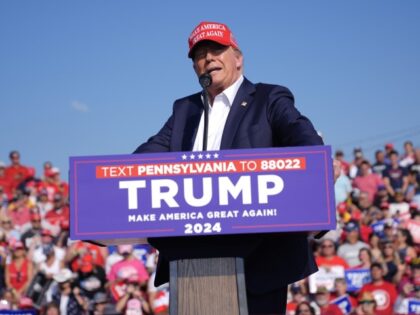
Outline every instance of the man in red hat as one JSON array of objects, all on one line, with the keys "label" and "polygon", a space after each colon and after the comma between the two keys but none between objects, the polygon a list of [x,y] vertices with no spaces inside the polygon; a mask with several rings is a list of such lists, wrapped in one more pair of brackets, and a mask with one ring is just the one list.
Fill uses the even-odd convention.
[{"label": "man in red hat", "polygon": [[[203,140],[204,130],[204,106],[202,93],[197,93],[175,101],[172,115],[158,133],[136,149],[134,153],[180,151],[192,151],[319,145],[323,143],[310,121],[295,108],[293,95],[287,88],[275,85],[252,83],[243,76],[243,55],[236,40],[227,25],[215,22],[202,22],[192,32],[188,40],[189,47],[188,56],[192,61],[194,70],[198,77],[206,74],[211,77],[211,83],[207,89],[209,101],[207,138]],[[313,255],[308,245],[307,233],[282,233],[278,234],[239,235],[184,238],[171,238],[149,239],[150,244],[161,250],[155,284],[159,285],[168,281],[169,272],[168,261],[196,257],[244,257],[248,305],[249,312],[261,314],[281,314],[285,312],[287,285],[305,277],[316,271]]]}]

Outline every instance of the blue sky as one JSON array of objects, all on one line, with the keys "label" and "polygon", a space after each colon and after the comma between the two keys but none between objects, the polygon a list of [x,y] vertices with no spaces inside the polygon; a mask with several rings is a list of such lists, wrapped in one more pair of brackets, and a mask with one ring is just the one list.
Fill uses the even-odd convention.
[{"label": "blue sky", "polygon": [[202,20],[224,22],[230,26],[245,56],[245,74],[251,81],[281,84],[290,88],[295,95],[297,107],[312,120],[316,128],[322,132],[326,143],[345,151],[348,160],[354,146],[361,146],[368,158],[387,142],[393,142],[399,150],[407,138],[420,147],[420,2],[415,0],[399,1],[378,0],[332,1],[213,1],[209,2],[187,1],[106,1],[100,0],[44,1],[2,0],[0,4],[0,159],[8,164],[8,152],[13,149],[20,150],[23,163],[37,168],[39,174],[44,161],[50,160],[66,174],[69,156],[105,155],[130,153],[150,136],[158,131],[170,114],[173,100],[197,92],[200,88],[187,55],[187,37],[195,26]]}]

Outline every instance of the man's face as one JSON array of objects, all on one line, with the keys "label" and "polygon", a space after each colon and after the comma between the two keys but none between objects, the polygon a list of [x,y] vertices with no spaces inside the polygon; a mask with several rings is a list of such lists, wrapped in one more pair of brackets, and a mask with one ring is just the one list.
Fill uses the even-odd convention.
[{"label": "man's face", "polygon": [[381,268],[375,266],[371,268],[371,276],[373,281],[377,281],[382,280],[383,276],[383,272]]},{"label": "man's face", "polygon": [[207,72],[212,76],[212,84],[208,89],[211,96],[215,96],[233,84],[239,77],[242,72],[242,68],[243,58],[241,53],[229,46],[224,46],[211,41],[204,41],[196,45],[198,46],[194,49],[193,60],[193,67],[198,77],[199,76]]},{"label": "man's face", "polygon": [[384,152],[380,151],[376,153],[376,161],[380,163],[383,163],[385,159],[385,155]]}]

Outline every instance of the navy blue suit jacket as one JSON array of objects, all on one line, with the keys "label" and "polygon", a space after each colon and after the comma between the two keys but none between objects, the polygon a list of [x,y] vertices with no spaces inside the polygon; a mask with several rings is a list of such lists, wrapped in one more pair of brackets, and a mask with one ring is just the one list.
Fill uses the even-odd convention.
[{"label": "navy blue suit jacket", "polygon": [[[168,281],[169,272],[168,261],[175,259],[210,257],[243,257],[245,262],[245,273],[247,290],[256,293],[263,293],[302,279],[317,270],[311,250],[308,244],[306,233],[271,233],[267,234],[258,234],[177,238],[157,238],[149,239],[150,243],[161,251],[155,283],[160,284]],[[310,121],[295,108],[293,95],[287,88],[275,85],[261,84],[254,84],[245,79],[240,87],[230,110],[223,133],[220,149],[235,149],[316,145],[322,145],[322,140],[318,135]],[[199,123],[203,111],[202,94],[198,93],[175,101],[172,115],[158,133],[136,149],[135,153],[178,151],[191,151],[196,135]],[[296,198],[303,198],[306,196],[296,196]]]}]

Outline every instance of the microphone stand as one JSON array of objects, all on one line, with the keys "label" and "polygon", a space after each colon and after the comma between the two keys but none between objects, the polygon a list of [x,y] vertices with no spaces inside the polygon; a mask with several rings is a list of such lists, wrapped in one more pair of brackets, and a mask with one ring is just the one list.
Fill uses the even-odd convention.
[{"label": "microphone stand", "polygon": [[204,119],[203,143],[203,151],[207,150],[208,127],[208,113],[210,104],[209,103],[209,97],[208,93],[207,88],[211,85],[212,81],[211,75],[207,74],[209,73],[203,73],[199,78],[200,85],[203,87],[203,91]]}]

